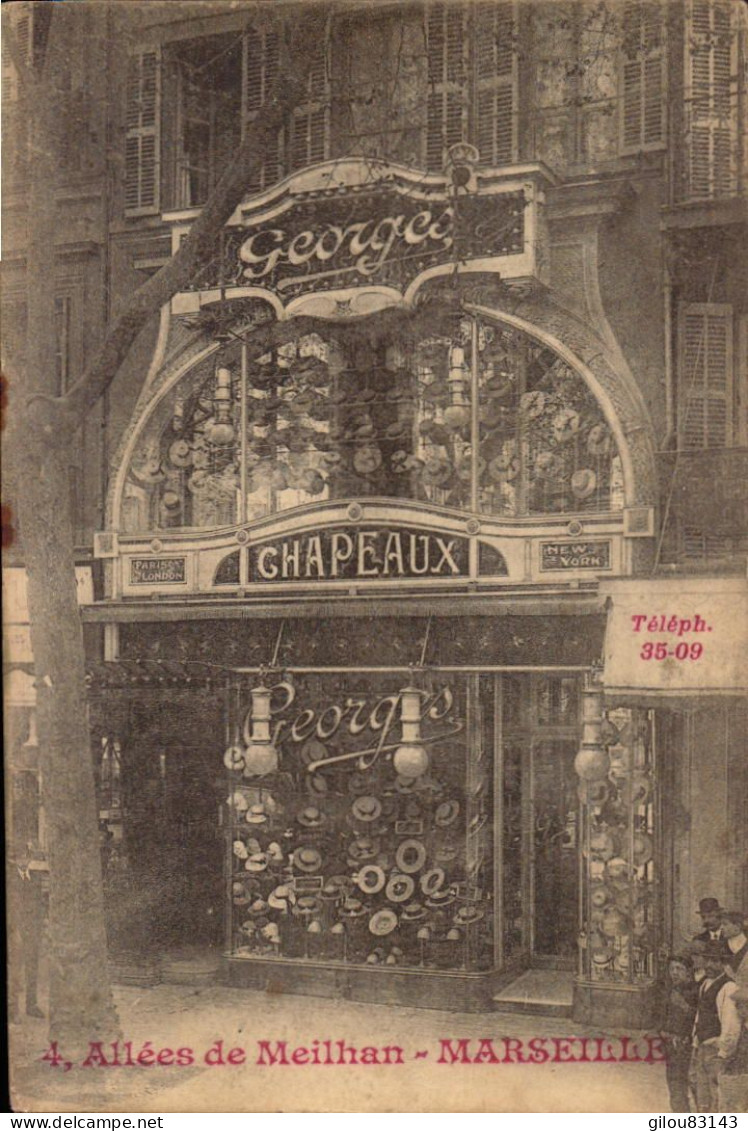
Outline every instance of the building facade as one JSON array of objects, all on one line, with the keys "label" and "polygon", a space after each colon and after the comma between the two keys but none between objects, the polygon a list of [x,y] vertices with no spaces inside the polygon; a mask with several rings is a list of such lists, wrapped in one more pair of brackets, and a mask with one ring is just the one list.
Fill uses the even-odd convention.
[{"label": "building facade", "polygon": [[[153,318],[71,455],[71,500],[95,591],[82,607],[90,654],[92,748],[99,777],[113,944],[128,977],[157,979],[190,943],[220,957],[221,975],[234,985],[483,1010],[529,969],[567,971],[577,1019],[598,1024],[653,1024],[661,957],[694,931],[693,910],[704,893],[748,908],[745,642],[734,630],[745,604],[748,309],[746,267],[746,24],[740,6],[716,0],[666,4],[507,3],[342,5],[334,9],[310,67],[306,97],[284,122],[204,269]],[[77,132],[58,202],[63,223],[55,264],[60,390],[81,366],[127,294],[173,255],[287,61],[277,11],[182,6],[90,11],[91,49],[71,66],[71,120]],[[24,165],[19,155],[8,193],[4,301],[15,326],[23,327]],[[16,5],[21,39],[39,51],[35,15]]]}]

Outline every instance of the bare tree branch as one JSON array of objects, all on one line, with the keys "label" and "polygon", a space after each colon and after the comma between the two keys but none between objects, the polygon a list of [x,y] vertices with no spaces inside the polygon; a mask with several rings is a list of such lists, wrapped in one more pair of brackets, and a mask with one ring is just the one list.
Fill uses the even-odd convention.
[{"label": "bare tree branch", "polygon": [[234,159],[224,172],[174,256],[133,294],[111,326],[101,347],[83,375],[57,403],[66,422],[74,428],[109,387],[134,340],[149,318],[175,294],[185,287],[214,254],[217,235],[243,198],[252,175],[262,164],[271,144],[288,115],[307,96],[306,80],[327,19],[327,9],[315,4],[304,5],[300,18],[291,26],[288,54],[294,61],[293,72],[282,75],[247,131]]}]

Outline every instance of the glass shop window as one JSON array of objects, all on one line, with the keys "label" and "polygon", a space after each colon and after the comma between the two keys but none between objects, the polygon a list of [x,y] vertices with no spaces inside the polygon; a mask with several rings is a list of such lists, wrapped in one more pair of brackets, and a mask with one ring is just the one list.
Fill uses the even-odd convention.
[{"label": "glass shop window", "polygon": [[241,384],[238,342],[223,348],[217,359],[201,362],[151,412],[131,461],[123,501],[123,528],[128,532],[181,528],[213,528],[251,520],[313,502],[371,497],[404,498],[480,514],[511,517],[617,511],[623,507],[622,466],[611,431],[585,382],[557,354],[518,331],[500,324],[442,315],[416,315],[397,325],[383,321],[378,329],[336,326],[324,334],[303,334],[250,363],[246,388]]},{"label": "glass shop window", "polygon": [[[263,733],[265,713],[247,687],[233,688],[224,761],[228,769],[227,874],[231,915],[228,949],[235,958],[279,958],[445,970],[490,969],[493,957],[492,751],[481,723],[481,698],[476,678],[432,674],[415,689],[403,687],[403,673],[385,671],[375,675],[309,674],[277,687],[270,698],[270,724]],[[274,753],[268,754],[268,732]]]}]

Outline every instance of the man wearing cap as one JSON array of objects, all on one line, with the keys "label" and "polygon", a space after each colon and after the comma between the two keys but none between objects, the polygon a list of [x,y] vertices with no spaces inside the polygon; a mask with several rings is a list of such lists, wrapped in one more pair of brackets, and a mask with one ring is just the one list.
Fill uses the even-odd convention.
[{"label": "man wearing cap", "polygon": [[698,961],[706,974],[699,987],[696,1016],[693,1029],[694,1067],[694,1082],[698,1112],[719,1112],[719,1080],[735,1056],[740,1038],[741,1024],[734,999],[736,985],[725,964],[722,946],[719,941],[712,940],[701,944]]},{"label": "man wearing cap", "polygon": [[727,961],[732,970],[733,976],[737,975],[748,954],[748,940],[744,931],[744,917],[741,911],[723,911],[721,915],[721,927],[723,936],[726,941],[730,954]]},{"label": "man wearing cap", "polygon": [[676,1112],[691,1112],[688,1092],[693,1030],[698,994],[698,987],[694,980],[692,959],[687,955],[672,954],[668,963],[668,988],[664,1019],[660,1034],[664,1040],[666,1053],[666,1078],[669,1092],[671,1111]]}]

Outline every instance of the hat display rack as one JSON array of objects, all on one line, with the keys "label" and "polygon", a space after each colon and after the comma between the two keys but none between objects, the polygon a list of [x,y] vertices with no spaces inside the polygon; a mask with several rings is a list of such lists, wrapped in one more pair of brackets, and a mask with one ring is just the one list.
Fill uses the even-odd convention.
[{"label": "hat display rack", "polygon": [[645,709],[620,708],[604,711],[602,692],[593,675],[587,680],[582,696],[582,744],[575,760],[583,818],[582,889],[579,947],[579,977],[597,983],[635,984],[647,983],[655,979],[658,954],[656,899],[656,810],[653,789],[654,753],[650,719]]},{"label": "hat display rack", "polygon": [[[406,686],[399,686],[394,672],[361,677],[304,673],[294,677],[295,711],[322,714],[332,698],[365,696],[391,717],[387,743],[382,740],[387,728],[360,732],[354,741],[349,733],[278,742],[277,763],[259,776],[247,771],[246,749],[273,743],[268,705],[275,674],[267,670],[253,687],[236,680],[227,695],[224,765],[227,775],[226,861],[229,880],[227,943],[231,957],[461,970],[487,969],[493,956],[489,812],[492,786],[478,736],[456,722],[468,716],[468,695],[478,695],[477,678],[460,676],[450,684],[446,709],[436,709],[434,681],[423,664],[428,635]],[[430,744],[429,734],[448,734],[449,741]],[[347,758],[348,747],[369,751],[362,757]]]}]

